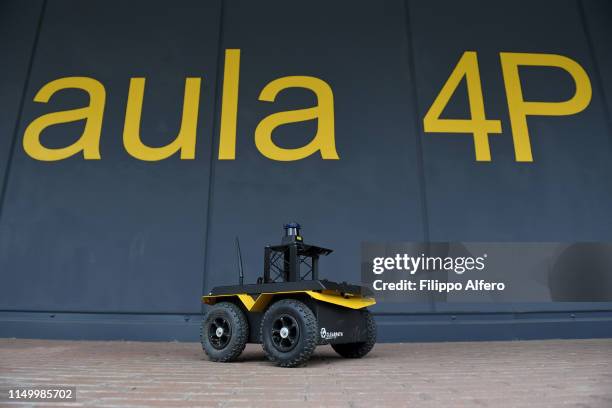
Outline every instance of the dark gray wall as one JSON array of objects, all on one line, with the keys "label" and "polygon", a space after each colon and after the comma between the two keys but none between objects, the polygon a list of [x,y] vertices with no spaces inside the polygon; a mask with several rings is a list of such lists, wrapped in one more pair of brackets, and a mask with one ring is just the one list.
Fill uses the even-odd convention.
[{"label": "dark gray wall", "polygon": [[42,1],[33,1],[26,4],[15,2],[3,2],[0,6],[0,53],[3,57],[2,72],[2,79],[0,83],[0,103],[2,107],[0,111],[0,179],[2,183],[0,191],[4,191],[7,174],[8,164],[11,159],[12,144],[16,138],[16,126],[21,116],[21,111],[23,100],[23,94],[29,72],[32,53],[41,15]]},{"label": "dark gray wall", "polygon": [[[263,245],[278,241],[284,221],[301,221],[306,239],[337,250],[322,265],[322,276],[340,280],[359,281],[361,241],[612,241],[612,152],[611,7],[607,1],[515,1],[511,2],[461,1],[310,2],[299,7],[282,1],[208,1],[148,2],[46,0],[38,2],[3,1],[0,5],[0,55],[5,56],[0,84],[0,176],[3,181],[0,218],[0,335],[85,338],[196,339],[200,295],[213,286],[235,281],[233,237],[240,234],[248,280],[254,280],[261,272]],[[376,306],[383,340],[498,338],[577,337],[611,335],[611,303],[451,305],[432,301],[424,304],[381,304]],[[572,117],[530,117],[529,124],[535,163],[515,163],[499,55],[500,51],[558,53],[575,59],[589,72],[594,98],[586,110]],[[282,92],[275,103],[257,101],[261,89],[272,80],[285,75],[313,75],[326,81],[334,90],[338,161],[323,161],[316,155],[297,162],[274,162],[260,155],[252,137],[258,122],[270,113],[312,105],[312,93],[295,89]],[[47,105],[33,102],[34,94],[47,82],[65,76],[91,76],[104,84],[107,98],[101,141],[101,161],[86,161],[77,156],[48,164],[28,157],[22,147],[23,131],[33,119],[49,112],[83,106],[88,98],[77,91],[60,91]],[[503,134],[490,136],[492,162],[476,163],[470,134],[424,134],[421,120],[464,51],[478,51],[487,117],[502,120]],[[122,145],[123,123],[130,77],[147,77],[141,132],[145,144],[164,145],[178,133],[185,77],[202,77],[196,160],[180,160],[177,156],[153,164],[128,156]],[[236,161],[216,161],[224,49],[242,49]],[[526,97],[538,100],[561,100],[572,95],[573,85],[563,71],[551,69],[521,71]],[[299,147],[313,137],[314,122],[279,127],[274,136],[280,145]],[[82,131],[82,123],[50,127],[42,137],[52,147],[71,143]],[[468,112],[464,85],[456,94],[444,115],[465,118]],[[457,312],[467,320],[457,329]]]},{"label": "dark gray wall", "polygon": [[[0,289],[0,309],[118,312],[150,312],[177,313],[198,311],[202,286],[204,238],[206,221],[220,14],[219,2],[182,2],[170,8],[164,3],[49,1],[46,6],[25,103],[3,204],[0,231],[0,269],[7,284]],[[49,81],[65,76],[90,76],[105,84],[107,98],[100,147],[102,160],[85,162],[80,156],[51,163],[33,160],[22,150],[21,139],[26,126],[35,118],[47,112],[78,107],[87,103],[87,97],[80,90],[59,92],[47,105],[31,102],[37,91]],[[130,77],[147,78],[141,130],[143,141],[153,146],[166,144],[176,136],[180,123],[185,77],[204,76],[200,107],[198,160],[186,161],[175,157],[155,163],[134,160],[123,148],[122,133]],[[53,146],[69,145],[82,131],[82,123],[51,127],[43,133],[43,140]]]}]

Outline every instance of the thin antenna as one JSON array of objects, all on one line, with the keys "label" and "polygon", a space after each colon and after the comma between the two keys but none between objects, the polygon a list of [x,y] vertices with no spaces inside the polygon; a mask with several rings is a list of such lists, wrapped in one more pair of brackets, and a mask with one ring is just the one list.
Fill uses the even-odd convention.
[{"label": "thin antenna", "polygon": [[237,254],[237,262],[239,278],[239,284],[242,285],[244,284],[244,279],[243,266],[241,253],[239,241],[238,237],[236,235],[235,242]]}]

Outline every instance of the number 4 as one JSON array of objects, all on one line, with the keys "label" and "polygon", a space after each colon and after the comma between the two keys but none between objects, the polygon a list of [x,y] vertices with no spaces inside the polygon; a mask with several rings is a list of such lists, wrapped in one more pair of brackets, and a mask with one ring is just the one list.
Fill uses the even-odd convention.
[{"label": "number 4", "polygon": [[[476,161],[491,161],[491,156],[488,135],[492,133],[501,134],[501,120],[487,120],[485,115],[484,104],[481,82],[476,52],[466,50],[445,84],[428,111],[423,120],[425,132],[448,133],[464,133],[473,134],[475,150]],[[441,119],[440,116],[465,75],[466,79],[471,119]]]}]

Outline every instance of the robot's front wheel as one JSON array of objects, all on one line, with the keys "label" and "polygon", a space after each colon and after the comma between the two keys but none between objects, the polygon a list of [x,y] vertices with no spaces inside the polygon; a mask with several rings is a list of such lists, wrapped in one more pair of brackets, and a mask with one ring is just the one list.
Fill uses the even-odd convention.
[{"label": "robot's front wheel", "polygon": [[267,358],[282,367],[295,367],[304,364],[311,356],[317,346],[317,320],[313,312],[302,302],[292,299],[285,299],[273,303],[265,313],[260,326],[260,336],[262,340],[262,346]]},{"label": "robot's front wheel", "polygon": [[242,310],[235,304],[227,302],[224,302],[213,305],[203,319],[201,329],[200,336],[202,347],[205,352],[211,361],[222,362],[227,362],[232,361],[239,357],[246,345],[248,338],[249,330],[248,321]]}]

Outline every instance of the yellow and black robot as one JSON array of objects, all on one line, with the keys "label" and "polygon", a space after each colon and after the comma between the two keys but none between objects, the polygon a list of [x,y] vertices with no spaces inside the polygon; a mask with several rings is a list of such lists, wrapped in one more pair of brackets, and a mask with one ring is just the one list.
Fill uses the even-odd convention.
[{"label": "yellow and black robot", "polygon": [[248,343],[261,343],[267,358],[281,367],[293,367],[302,365],[310,358],[317,345],[330,344],[337,353],[346,358],[362,358],[372,349],[376,341],[376,325],[367,307],[376,304],[368,288],[352,284],[332,282],[318,277],[318,257],[330,254],[332,250],[304,243],[297,222],[284,225],[285,233],[280,245],[266,246],[264,252],[264,273],[255,284],[244,284],[241,255],[238,240],[236,240],[239,272],[239,285],[214,287],[201,301],[210,306],[203,317],[200,343],[211,361],[228,362],[237,359]]}]

